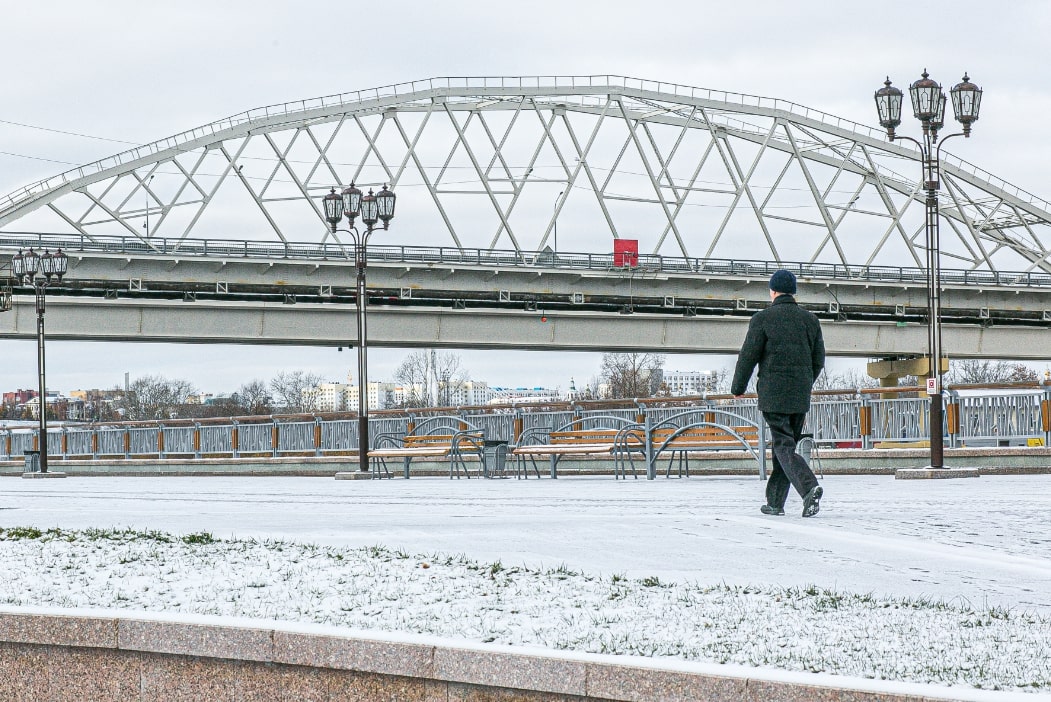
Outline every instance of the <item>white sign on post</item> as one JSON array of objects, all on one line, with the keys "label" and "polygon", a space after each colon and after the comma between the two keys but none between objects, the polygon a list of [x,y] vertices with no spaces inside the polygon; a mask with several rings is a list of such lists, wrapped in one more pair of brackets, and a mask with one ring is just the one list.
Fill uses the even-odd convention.
[{"label": "white sign on post", "polygon": [[935,377],[927,378],[927,395],[935,395],[939,394],[939,379]]}]

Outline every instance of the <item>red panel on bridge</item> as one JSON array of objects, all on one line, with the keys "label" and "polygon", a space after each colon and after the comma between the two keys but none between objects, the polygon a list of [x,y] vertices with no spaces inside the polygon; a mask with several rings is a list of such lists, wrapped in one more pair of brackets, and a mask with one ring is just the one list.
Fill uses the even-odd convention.
[{"label": "red panel on bridge", "polygon": [[626,239],[614,239],[613,263],[614,267],[637,267],[638,263],[638,240]]}]

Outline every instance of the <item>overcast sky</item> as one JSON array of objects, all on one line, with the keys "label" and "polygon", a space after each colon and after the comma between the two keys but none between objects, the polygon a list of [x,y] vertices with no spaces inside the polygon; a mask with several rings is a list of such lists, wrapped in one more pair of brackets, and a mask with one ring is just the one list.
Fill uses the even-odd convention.
[{"label": "overcast sky", "polygon": [[[1041,0],[968,0],[932,5],[896,0],[874,3],[827,0],[711,2],[669,0],[651,5],[610,0],[536,0],[526,3],[459,0],[317,5],[263,0],[153,2],[106,0],[91,3],[56,0],[46,3],[5,3],[0,59],[5,67],[0,105],[0,194],[134,144],[145,143],[258,106],[438,76],[561,75],[615,74],[785,99],[876,127],[872,94],[888,74],[903,89],[925,68],[946,87],[958,82],[965,70],[986,91],[972,140],[954,142],[952,152],[1013,184],[1051,200],[1051,138],[1042,119],[1051,113],[1051,82],[1047,51],[1051,27],[1051,3]],[[230,391],[253,378],[268,379],[284,367],[301,368],[340,380],[354,364],[354,353],[309,349],[55,342],[48,345],[49,388],[64,390],[121,384],[125,373],[185,378],[210,392]],[[460,353],[474,376],[495,385],[565,387],[573,376],[579,385],[597,374],[600,354],[473,352]],[[0,389],[35,386],[35,344],[3,340]],[[733,358],[669,357],[668,369],[708,369],[730,365]],[[371,377],[387,379],[403,354],[383,352],[370,355]]]}]

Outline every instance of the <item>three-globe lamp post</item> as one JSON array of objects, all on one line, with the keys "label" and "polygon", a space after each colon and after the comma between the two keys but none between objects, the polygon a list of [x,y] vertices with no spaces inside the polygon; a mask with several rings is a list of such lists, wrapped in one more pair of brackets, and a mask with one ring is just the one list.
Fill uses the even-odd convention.
[{"label": "three-globe lamp post", "polygon": [[48,463],[46,378],[45,371],[45,339],[44,322],[46,289],[51,283],[60,281],[67,271],[68,257],[59,249],[53,254],[46,250],[43,254],[38,254],[31,248],[26,252],[20,251],[12,257],[11,265],[13,274],[20,284],[32,285],[35,291],[35,307],[37,318],[37,339],[39,394],[39,456],[41,473],[47,473]]},{"label": "three-globe lamp post", "polygon": [[911,84],[909,91],[914,115],[922,124],[922,140],[896,135],[895,130],[901,123],[902,91],[892,86],[889,77],[874,95],[880,123],[886,129],[889,141],[904,139],[916,144],[921,153],[923,186],[926,191],[925,210],[928,304],[928,353],[927,392],[930,398],[929,412],[931,468],[943,468],[943,408],[940,376],[943,358],[941,326],[940,237],[939,230],[938,193],[940,189],[940,156],[942,144],[951,137],[960,136],[969,137],[972,124],[978,119],[982,90],[965,74],[962,81],[950,89],[950,94],[956,120],[962,124],[962,131],[939,138],[939,131],[944,125],[946,97],[940,85],[924,70],[922,77]]},{"label": "three-globe lamp post", "polygon": [[[375,196],[371,189],[366,196],[352,183],[349,187],[337,194],[334,188],[323,199],[324,216],[333,233],[344,231],[351,235],[354,246],[356,277],[357,358],[358,370],[359,470],[366,473],[369,469],[368,449],[369,451],[367,356],[367,304],[366,287],[367,245],[369,237],[377,227],[377,223],[382,222],[382,229],[387,230],[394,215],[396,195],[385,186]],[[345,215],[350,224],[348,229],[339,230],[338,226]],[[365,227],[361,232],[354,223],[359,216]]]}]

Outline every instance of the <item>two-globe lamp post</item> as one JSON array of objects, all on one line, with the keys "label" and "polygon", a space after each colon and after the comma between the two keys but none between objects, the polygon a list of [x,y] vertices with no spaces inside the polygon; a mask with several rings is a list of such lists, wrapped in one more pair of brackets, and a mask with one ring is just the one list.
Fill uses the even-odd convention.
[{"label": "two-globe lamp post", "polygon": [[59,249],[53,254],[46,250],[43,254],[38,254],[30,248],[27,252],[18,251],[12,258],[11,265],[13,274],[20,284],[32,285],[35,291],[35,307],[37,318],[37,339],[39,396],[39,456],[41,473],[47,473],[48,463],[46,380],[45,369],[45,334],[44,330],[45,298],[46,289],[51,283],[60,281],[67,271],[68,257]]},{"label": "two-globe lamp post", "polygon": [[[389,223],[394,216],[395,194],[385,186],[375,196],[371,189],[366,196],[353,183],[339,194],[333,189],[323,198],[324,216],[333,233],[344,231],[351,235],[354,246],[356,273],[357,362],[358,370],[359,470],[366,473],[369,469],[368,452],[369,447],[367,357],[367,303],[366,288],[367,244],[370,236],[380,221],[384,230],[388,229]],[[350,224],[348,229],[339,230],[338,226],[345,215]],[[364,228],[361,232],[354,223],[360,215]]]},{"label": "two-globe lamp post", "polygon": [[904,139],[912,142],[921,150],[923,186],[926,191],[925,214],[928,302],[928,353],[927,392],[930,398],[929,415],[931,468],[943,468],[943,411],[940,375],[942,368],[940,253],[938,194],[940,187],[940,148],[948,138],[959,136],[969,137],[972,124],[978,119],[982,90],[964,75],[962,82],[951,88],[950,93],[956,120],[961,123],[963,131],[939,138],[938,132],[944,125],[946,98],[940,84],[931,79],[926,71],[908,88],[914,115],[922,124],[922,140],[896,135],[895,130],[901,123],[902,91],[892,86],[889,77],[874,95],[881,126],[887,129],[888,140]]}]

